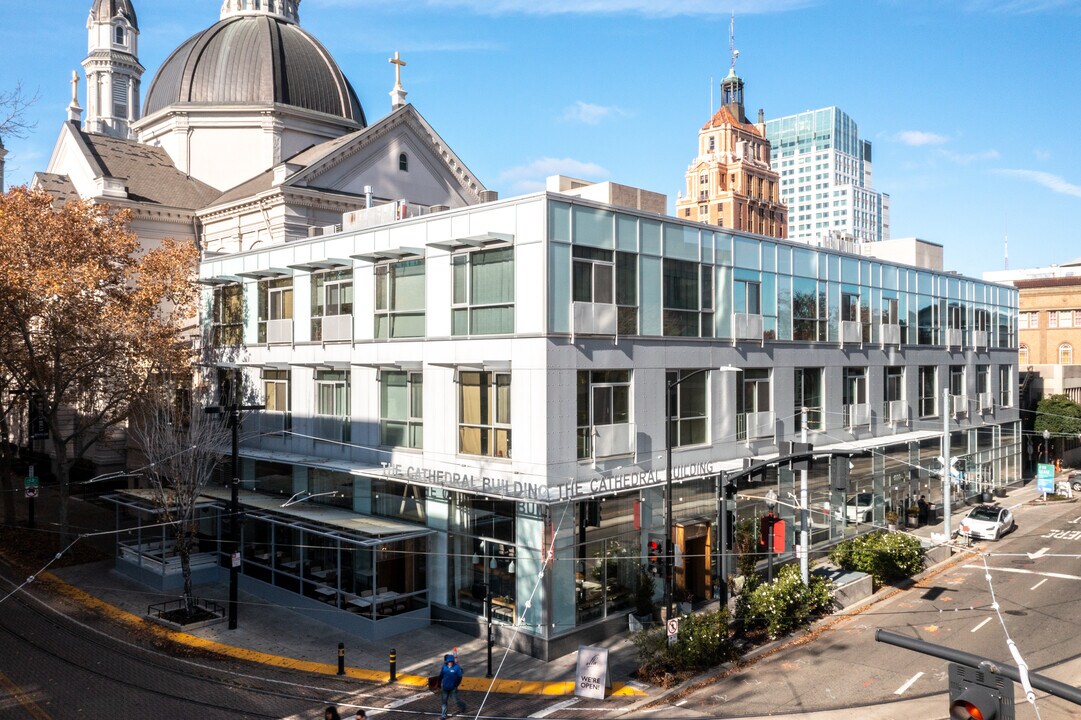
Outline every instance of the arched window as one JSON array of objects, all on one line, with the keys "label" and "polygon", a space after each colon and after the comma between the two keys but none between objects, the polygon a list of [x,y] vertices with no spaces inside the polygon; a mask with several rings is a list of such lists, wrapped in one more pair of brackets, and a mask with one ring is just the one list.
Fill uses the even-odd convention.
[{"label": "arched window", "polygon": [[1069,365],[1073,364],[1073,355],[1072,346],[1068,343],[1062,343],[1058,349],[1058,363],[1061,365]]},{"label": "arched window", "polygon": [[117,25],[114,30],[114,43],[118,45],[125,45],[125,31],[123,26]]},{"label": "arched window", "polygon": [[401,153],[399,156],[399,170],[401,171],[408,172],[408,157],[406,153]]},{"label": "arched window", "polygon": [[1024,370],[1029,363],[1029,349],[1027,345],[1021,344],[1019,347],[1019,367]]}]

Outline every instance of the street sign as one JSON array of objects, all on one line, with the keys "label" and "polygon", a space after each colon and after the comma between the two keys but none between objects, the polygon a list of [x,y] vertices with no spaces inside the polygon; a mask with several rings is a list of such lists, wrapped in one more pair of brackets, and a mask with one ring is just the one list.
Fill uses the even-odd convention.
[{"label": "street sign", "polygon": [[677,640],[679,624],[679,617],[676,618],[672,618],[667,621],[667,636],[668,644],[675,644]]},{"label": "street sign", "polygon": [[33,488],[37,489],[40,485],[39,478],[35,476],[29,476],[24,479],[24,487],[27,489]]},{"label": "street sign", "polygon": [[231,567],[237,568],[241,567],[241,552],[233,552],[231,556]]},{"label": "street sign", "polygon": [[27,486],[25,489],[25,494],[26,498],[30,499],[38,497],[38,486]]},{"label": "street sign", "polygon": [[1055,471],[1054,465],[1047,463],[1041,463],[1037,465],[1037,491],[1043,493],[1055,493],[1054,483]]},{"label": "street sign", "polygon": [[606,687],[611,687],[611,682],[608,670],[608,648],[588,646],[579,646],[577,657],[575,691],[576,696],[598,699],[604,699]]}]

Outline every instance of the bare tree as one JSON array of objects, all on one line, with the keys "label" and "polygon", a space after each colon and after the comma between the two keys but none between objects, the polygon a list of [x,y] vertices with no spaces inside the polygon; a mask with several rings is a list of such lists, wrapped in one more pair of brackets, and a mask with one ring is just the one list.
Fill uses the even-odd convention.
[{"label": "bare tree", "polygon": [[228,452],[228,434],[219,416],[208,416],[203,409],[206,404],[206,392],[198,389],[193,392],[183,384],[166,380],[157,384],[135,411],[130,426],[131,436],[147,461],[146,472],[164,521],[171,524],[183,575],[183,597],[188,611],[193,608],[191,557],[196,541],[200,496],[214,478],[216,467],[222,456]]},{"label": "bare tree", "polygon": [[17,82],[13,89],[6,91],[0,90],[0,137],[24,137],[36,127],[36,122],[31,122],[26,119],[26,110],[38,101],[38,95],[27,96],[24,92],[22,84]]}]

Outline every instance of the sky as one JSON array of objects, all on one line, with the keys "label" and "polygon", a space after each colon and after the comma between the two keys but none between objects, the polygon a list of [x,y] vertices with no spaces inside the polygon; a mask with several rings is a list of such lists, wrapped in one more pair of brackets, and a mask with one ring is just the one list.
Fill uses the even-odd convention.
[{"label": "sky", "polygon": [[[671,211],[697,147],[697,133],[716,109],[720,80],[729,72],[729,17],[735,13],[736,72],[744,79],[747,116],[763,108],[767,119],[835,105],[850,115],[873,146],[873,187],[891,195],[891,237],[918,237],[943,245],[946,269],[973,276],[1004,268],[1007,236],[1010,268],[1045,266],[1081,257],[1081,95],[1076,74],[1081,65],[1081,0],[477,0],[302,0],[300,24],[328,48],[356,89],[370,123],[388,114],[395,69],[387,61],[397,50],[408,64],[401,75],[409,99],[482,183],[505,198],[541,189],[546,176],[558,173],[595,181],[610,180],[667,194]],[[0,93],[20,85],[35,101],[26,115],[37,126],[24,138],[6,137],[8,185],[24,183],[46,168],[70,98],[70,76],[87,54],[85,22],[92,0],[0,0]],[[221,0],[133,0],[139,17],[144,96],[159,65],[182,41],[217,22]]]}]

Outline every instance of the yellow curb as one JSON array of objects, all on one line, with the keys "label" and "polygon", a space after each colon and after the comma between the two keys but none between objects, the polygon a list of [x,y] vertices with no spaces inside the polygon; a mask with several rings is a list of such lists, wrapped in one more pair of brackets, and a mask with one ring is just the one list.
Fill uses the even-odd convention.
[{"label": "yellow curb", "polygon": [[[45,571],[39,577],[73,600],[109,616],[122,623],[138,627],[188,647],[212,652],[229,657],[270,666],[320,674],[337,675],[337,665],[294,659],[227,645],[164,627],[111,605],[65,582],[51,573]],[[487,691],[502,694],[555,695],[573,695],[575,682],[569,681],[552,682],[464,677],[460,687],[464,690]],[[384,684],[390,681],[389,672],[350,667],[345,667],[345,676],[355,679]],[[417,687],[427,687],[427,677],[406,674],[396,676],[396,684]],[[611,696],[646,696],[646,693],[622,683],[613,683]]]}]

